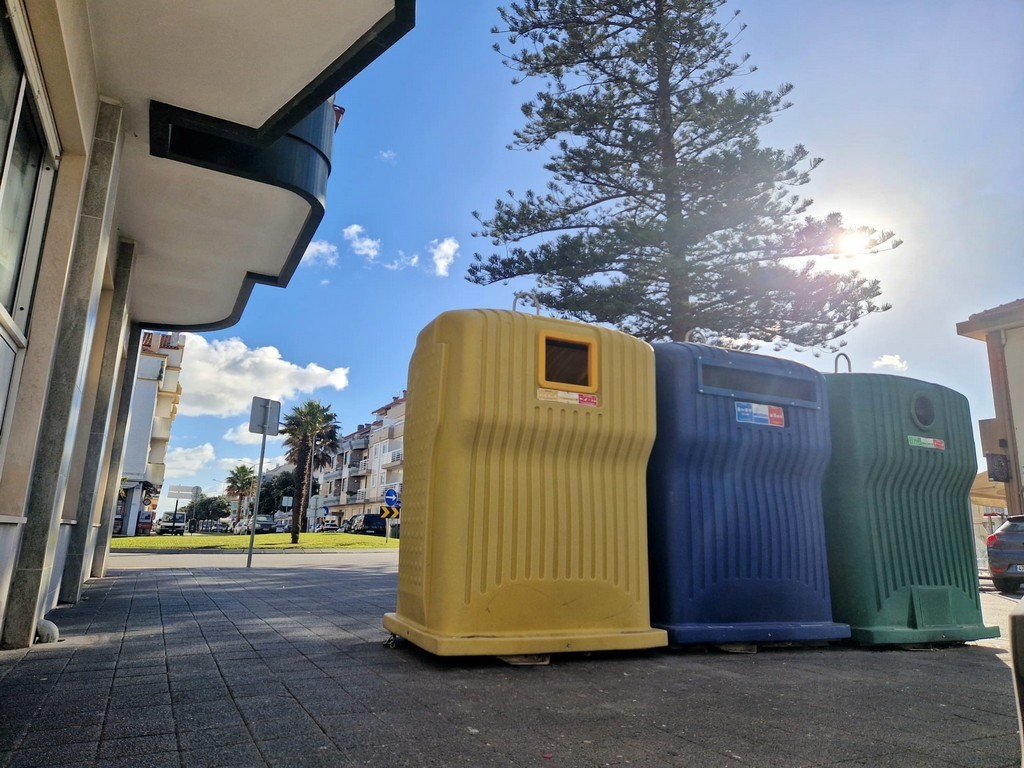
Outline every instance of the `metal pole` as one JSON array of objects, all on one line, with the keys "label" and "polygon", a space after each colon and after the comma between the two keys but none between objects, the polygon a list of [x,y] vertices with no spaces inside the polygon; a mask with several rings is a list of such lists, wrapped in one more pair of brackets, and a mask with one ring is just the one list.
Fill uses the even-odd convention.
[{"label": "metal pole", "polygon": [[250,533],[250,539],[247,557],[246,568],[250,568],[253,554],[256,523],[255,518],[259,510],[259,503],[261,491],[263,470],[267,434],[268,420],[270,407],[269,402],[263,405],[264,411],[264,415],[260,458],[259,463],[255,504]]}]

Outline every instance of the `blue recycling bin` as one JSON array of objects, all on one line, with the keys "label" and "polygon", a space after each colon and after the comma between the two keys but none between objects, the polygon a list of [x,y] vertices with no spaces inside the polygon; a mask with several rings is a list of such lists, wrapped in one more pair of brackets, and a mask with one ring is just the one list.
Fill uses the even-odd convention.
[{"label": "blue recycling bin", "polygon": [[655,344],[657,435],[648,468],[648,519],[652,625],[668,630],[670,644],[802,642],[841,639],[850,636],[850,626],[833,622],[822,512],[822,480],[830,455],[828,410],[823,376],[803,365],[788,360],[689,343]]}]

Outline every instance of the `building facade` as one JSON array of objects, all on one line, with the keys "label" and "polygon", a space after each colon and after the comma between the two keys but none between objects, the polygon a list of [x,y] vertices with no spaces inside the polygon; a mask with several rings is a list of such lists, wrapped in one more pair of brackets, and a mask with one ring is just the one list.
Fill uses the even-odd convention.
[{"label": "building facade", "polygon": [[357,430],[341,439],[339,453],[335,456],[331,466],[319,474],[322,504],[341,521],[360,513],[379,513],[388,491],[393,490],[397,497],[401,498],[404,454],[405,392],[373,412],[375,419],[372,423],[360,425]]},{"label": "building facade", "polygon": [[[338,110],[332,96],[414,25],[414,0],[292,0],[284,14],[278,2],[216,3],[199,0],[7,0],[0,19],[0,348],[0,646],[25,647],[33,642],[38,621],[55,601],[77,602],[84,579],[104,573],[128,438],[129,413],[138,373],[152,374],[141,353],[145,329],[171,332],[225,328],[238,321],[254,284],[287,285],[322,217]],[[159,475],[160,449],[150,440],[145,472]]]},{"label": "building facade", "polygon": [[143,333],[130,409],[131,419],[126,435],[121,483],[121,501],[114,516],[113,533],[131,536],[149,531],[163,485],[167,450],[181,395],[180,374],[185,341],[181,333],[163,334],[147,331]]},{"label": "building facade", "polygon": [[979,422],[982,450],[986,458],[988,478],[1004,487],[1005,508],[1008,515],[1024,515],[1024,484],[1021,479],[1024,473],[1024,419],[1019,418],[1024,412],[1024,298],[1019,300],[971,315],[966,321],[957,324],[957,334],[986,343],[995,411],[995,418]]}]

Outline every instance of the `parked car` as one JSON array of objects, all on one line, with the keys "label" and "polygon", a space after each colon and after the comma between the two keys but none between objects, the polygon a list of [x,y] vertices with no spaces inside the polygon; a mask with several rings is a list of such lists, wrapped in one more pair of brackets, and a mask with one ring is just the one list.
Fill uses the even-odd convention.
[{"label": "parked car", "polygon": [[361,514],[353,515],[351,522],[350,533],[380,535],[385,535],[386,531],[386,521],[378,514]]},{"label": "parked car", "polygon": [[159,514],[153,522],[152,527],[152,532],[158,535],[162,535],[165,533],[173,535],[183,535],[185,528],[185,512],[165,512]]},{"label": "parked car", "polygon": [[339,530],[339,526],[335,524],[331,523],[325,523],[317,526],[316,532],[325,533],[337,533]]},{"label": "parked car", "polygon": [[236,535],[249,533],[249,525],[252,518],[245,518],[237,521],[233,526],[231,532]]},{"label": "parked car", "polygon": [[276,532],[276,524],[273,515],[267,515],[257,514],[255,517],[255,531],[257,534],[264,533],[272,533]]},{"label": "parked car", "polygon": [[1024,516],[1011,516],[994,532],[986,538],[989,567],[995,589],[1008,593],[1016,593],[1024,581]]},{"label": "parked car", "polygon": [[351,532],[352,520],[351,518],[342,521],[339,526],[339,532],[346,533]]}]

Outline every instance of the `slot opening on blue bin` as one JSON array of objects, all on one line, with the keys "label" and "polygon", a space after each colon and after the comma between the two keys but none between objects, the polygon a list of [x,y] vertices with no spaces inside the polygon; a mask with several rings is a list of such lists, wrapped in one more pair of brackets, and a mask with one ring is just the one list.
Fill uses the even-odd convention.
[{"label": "slot opening on blue bin", "polygon": [[818,400],[818,386],[814,379],[801,377],[792,373],[782,375],[757,371],[734,365],[720,365],[701,361],[699,368],[699,391],[703,394],[714,394],[732,397],[748,397],[763,402],[779,403],[814,408],[821,408]]}]

